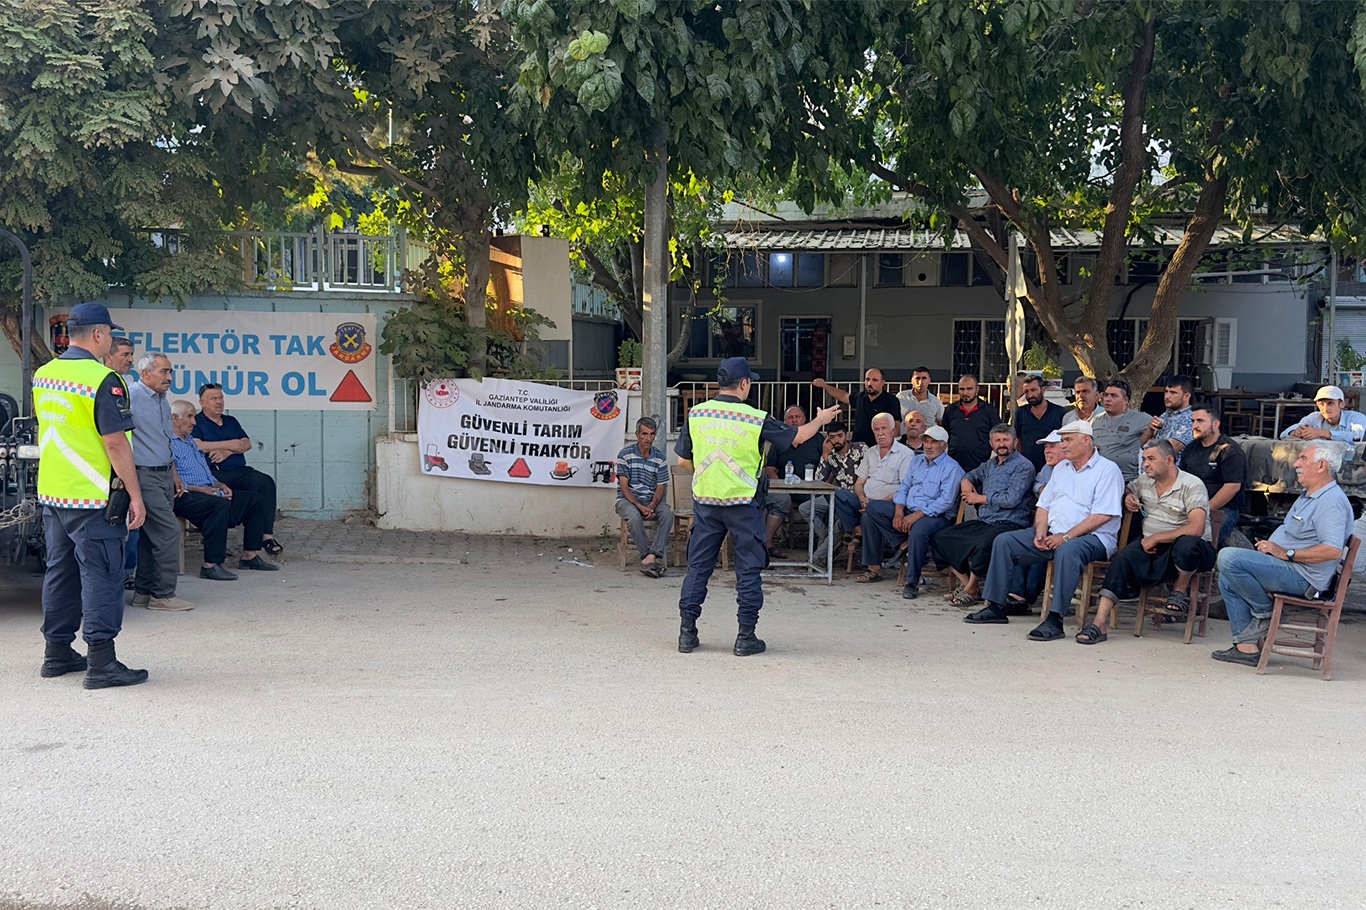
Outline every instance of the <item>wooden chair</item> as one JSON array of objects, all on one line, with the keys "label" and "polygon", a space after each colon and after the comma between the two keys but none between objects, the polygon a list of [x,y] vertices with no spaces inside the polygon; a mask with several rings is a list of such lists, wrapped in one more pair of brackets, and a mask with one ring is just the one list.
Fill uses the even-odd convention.
[{"label": "wooden chair", "polygon": [[[683,466],[675,464],[670,466],[670,506],[674,514],[674,527],[671,535],[675,549],[675,566],[687,567],[687,552],[691,529],[694,519],[692,484],[693,471]],[[721,565],[723,570],[728,570],[730,565],[729,550],[731,545],[728,536],[721,549]]]},{"label": "wooden chair", "polygon": [[[1191,643],[1193,633],[1205,638],[1208,623],[1210,602],[1214,587],[1214,568],[1207,572],[1197,573],[1192,579],[1190,592],[1191,602],[1186,618],[1183,641],[1186,645]],[[1140,589],[1137,615],[1133,633],[1135,637],[1141,637],[1144,620],[1148,615],[1159,616],[1155,609],[1148,607],[1148,598],[1152,588],[1147,587]],[[1212,511],[1210,518],[1212,540],[1218,540],[1224,516],[1222,509]],[[1194,632],[1198,621],[1198,633]]]},{"label": "wooden chair", "polygon": [[[935,567],[930,560],[922,570],[921,576],[935,578],[948,578],[949,593],[953,592],[957,585],[957,577],[948,569],[941,570]],[[966,503],[960,493],[959,504],[954,524],[957,525],[963,522],[965,513]],[[904,586],[907,581],[907,560],[903,559],[897,581],[898,585]]]},{"label": "wooden chair", "polygon": [[[1348,541],[1346,557],[1340,567],[1337,582],[1332,600],[1319,600],[1295,597],[1285,594],[1276,594],[1273,601],[1273,610],[1268,631],[1261,648],[1261,656],[1257,669],[1258,674],[1265,674],[1271,653],[1310,660],[1314,669],[1321,670],[1324,681],[1331,679],[1332,658],[1338,626],[1360,541],[1353,535]],[[1286,606],[1316,610],[1317,616],[1315,624],[1285,622],[1281,617]],[[1286,630],[1297,634],[1290,641],[1282,643],[1277,640],[1279,635]]]},{"label": "wooden chair", "polygon": [[[1091,561],[1085,568],[1075,596],[1077,624],[1078,631],[1085,626],[1089,615],[1097,581],[1103,581],[1104,576],[1110,565],[1109,559]],[[1041,601],[1041,616],[1046,617],[1052,600],[1054,562],[1049,560]],[[1128,542],[1133,517],[1136,513],[1125,510],[1119,534],[1116,552]]]},{"label": "wooden chair", "polygon": [[[627,519],[623,518],[620,521],[618,553],[620,561],[620,569],[623,573],[627,570],[628,554],[628,548],[632,546],[630,540]],[[646,520],[646,527],[648,531],[652,527],[657,528],[658,524],[657,520]],[[667,546],[662,560],[665,568],[668,567]]]}]

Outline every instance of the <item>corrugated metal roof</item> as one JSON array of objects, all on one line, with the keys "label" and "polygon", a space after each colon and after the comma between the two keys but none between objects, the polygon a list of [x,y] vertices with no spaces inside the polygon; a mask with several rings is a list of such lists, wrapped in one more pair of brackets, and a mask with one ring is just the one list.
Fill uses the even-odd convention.
[{"label": "corrugated metal roof", "polygon": [[[941,251],[945,249],[944,237],[938,233],[908,229],[862,228],[837,228],[832,229],[732,231],[726,232],[726,245],[730,248],[763,251],[882,252]],[[1295,245],[1323,243],[1323,237],[1307,238],[1294,228],[1270,226],[1253,232],[1252,242],[1261,245]],[[1095,249],[1100,245],[1098,232],[1057,229],[1050,232],[1054,249]],[[1131,245],[1138,248],[1160,246],[1173,248],[1181,242],[1185,231],[1176,228],[1150,227],[1152,241],[1135,239]],[[1239,246],[1244,244],[1242,229],[1230,225],[1217,229],[1210,246]],[[954,231],[950,249],[970,250],[969,237],[962,231]]]}]

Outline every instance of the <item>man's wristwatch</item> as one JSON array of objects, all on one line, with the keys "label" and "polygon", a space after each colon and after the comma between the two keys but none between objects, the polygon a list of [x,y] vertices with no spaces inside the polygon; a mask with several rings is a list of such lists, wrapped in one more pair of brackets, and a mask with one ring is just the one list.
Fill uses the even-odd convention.
[{"label": "man's wristwatch", "polygon": [[1296,550],[1292,548],[1286,550],[1286,557],[1287,561],[1294,562]]},{"label": "man's wristwatch", "polygon": [[1062,540],[1064,543],[1070,541],[1070,534],[1064,533],[1062,536]]}]

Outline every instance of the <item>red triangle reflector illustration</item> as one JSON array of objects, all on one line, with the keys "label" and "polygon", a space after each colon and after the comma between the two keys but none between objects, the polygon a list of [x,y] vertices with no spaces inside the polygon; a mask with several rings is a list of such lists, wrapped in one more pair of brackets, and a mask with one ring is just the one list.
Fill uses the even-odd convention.
[{"label": "red triangle reflector illustration", "polygon": [[508,475],[515,478],[527,478],[531,476],[531,472],[524,458],[519,457],[507,471]]},{"label": "red triangle reflector illustration", "polygon": [[331,396],[329,401],[338,402],[371,402],[372,398],[356,375],[353,370],[348,370],[342,381]]}]

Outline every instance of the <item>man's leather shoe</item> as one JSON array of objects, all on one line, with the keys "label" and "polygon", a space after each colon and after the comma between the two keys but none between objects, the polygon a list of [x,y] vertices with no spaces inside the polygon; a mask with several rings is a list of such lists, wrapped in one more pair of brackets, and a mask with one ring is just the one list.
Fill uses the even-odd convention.
[{"label": "man's leather shoe", "polygon": [[683,624],[680,628],[678,643],[678,649],[680,653],[690,653],[698,647],[700,643],[697,631],[695,624],[691,625]]},{"label": "man's leather shoe", "polygon": [[748,656],[764,652],[766,648],[765,642],[755,637],[755,627],[741,625],[733,650],[734,656]]},{"label": "man's leather shoe", "polygon": [[230,581],[237,580],[238,576],[234,573],[225,569],[221,564],[214,564],[213,566],[207,567],[201,567],[199,575],[202,579],[221,581]]},{"label": "man's leather shoe", "polygon": [[116,659],[102,667],[90,667],[82,684],[85,689],[96,689],[137,685],[147,680],[150,674],[145,670],[135,670],[129,668]]},{"label": "man's leather shoe", "polygon": [[175,596],[167,598],[151,597],[146,605],[147,609],[155,611],[167,611],[167,612],[191,610],[195,607],[193,603]]},{"label": "man's leather shoe", "polygon": [[902,597],[906,599],[918,599],[918,589],[912,585],[908,584],[903,587]]},{"label": "man's leather shoe", "polygon": [[1242,652],[1234,645],[1228,649],[1213,651],[1211,655],[1216,660],[1256,667],[1260,663],[1261,651],[1248,653]]},{"label": "man's leather shoe", "polygon": [[1005,614],[1004,608],[999,605],[989,602],[984,608],[964,616],[964,621],[973,624],[1008,624],[1009,620]]},{"label": "man's leather shoe", "polygon": [[87,658],[72,649],[69,644],[62,643],[46,642],[45,657],[40,673],[43,678],[51,678],[58,677],[70,672],[86,671],[88,667]]},{"label": "man's leather shoe", "polygon": [[248,560],[243,560],[239,559],[238,568],[240,569],[266,571],[277,571],[279,567],[275,564],[267,561],[259,554]]}]

